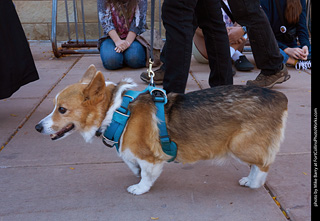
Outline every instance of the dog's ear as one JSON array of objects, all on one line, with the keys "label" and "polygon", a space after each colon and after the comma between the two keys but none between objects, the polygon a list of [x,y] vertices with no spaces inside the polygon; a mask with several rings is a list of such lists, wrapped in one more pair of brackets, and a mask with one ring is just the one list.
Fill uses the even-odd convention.
[{"label": "dog's ear", "polygon": [[103,75],[99,70],[95,75],[94,77],[88,85],[84,90],[83,92],[84,98],[84,102],[90,102],[90,104],[96,104],[102,101],[105,95],[105,87],[106,89],[105,80]]},{"label": "dog's ear", "polygon": [[80,83],[90,83],[93,78],[95,75],[97,71],[94,65],[92,63],[87,70],[80,81]]}]

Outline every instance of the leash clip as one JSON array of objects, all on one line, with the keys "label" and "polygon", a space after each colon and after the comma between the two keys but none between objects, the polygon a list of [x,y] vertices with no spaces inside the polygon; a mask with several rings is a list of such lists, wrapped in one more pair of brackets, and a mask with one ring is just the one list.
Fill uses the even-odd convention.
[{"label": "leash clip", "polygon": [[154,79],[155,74],[152,69],[152,66],[154,62],[153,62],[151,58],[149,58],[149,67],[147,71],[148,75],[148,76],[150,79],[150,85],[153,85],[154,87],[154,82],[153,77]]}]

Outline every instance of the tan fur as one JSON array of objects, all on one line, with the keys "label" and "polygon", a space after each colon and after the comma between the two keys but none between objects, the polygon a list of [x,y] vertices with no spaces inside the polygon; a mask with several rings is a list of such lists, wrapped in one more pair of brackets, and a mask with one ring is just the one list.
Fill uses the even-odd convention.
[{"label": "tan fur", "polygon": [[[191,114],[181,113],[187,115],[183,118],[180,112],[172,112],[167,125],[171,139],[178,144],[178,153],[177,160],[186,163],[195,162],[199,160],[218,159],[223,159],[230,155],[234,156],[244,162],[257,165],[262,171],[266,172],[270,164],[273,163],[276,154],[279,150],[281,142],[283,138],[283,132],[285,125],[285,120],[287,115],[286,106],[286,100],[284,96],[283,103],[274,104],[274,106],[261,108],[260,110],[255,101],[251,99],[238,101],[230,101],[230,105],[225,104],[219,108],[219,104],[214,104],[208,109],[201,109],[197,110],[198,113],[195,119]],[[211,109],[218,109],[216,112],[216,117]]]},{"label": "tan fur", "polygon": [[[89,130],[94,126],[98,128],[105,116],[105,110],[107,110],[111,104],[112,92],[115,86],[113,85],[105,86],[103,74],[100,72],[96,72],[94,68],[89,68],[80,82],[69,86],[64,89],[59,95],[55,101],[55,104],[57,107],[53,114],[52,119],[54,123],[53,128],[54,130],[58,131],[70,123],[74,123],[76,128],[81,132],[85,132]],[[66,113],[62,115],[62,114],[58,112],[58,107],[63,107],[67,109]],[[90,76],[92,78],[89,80]],[[92,80],[93,76],[95,78]]]},{"label": "tan fur", "polygon": [[130,148],[131,152],[137,157],[142,159],[154,164],[171,159],[167,155],[163,153],[160,143],[159,138],[159,130],[157,124],[157,120],[155,116],[156,110],[153,102],[150,95],[141,95],[137,101],[134,104],[130,106],[131,116],[128,121],[126,129],[123,138],[123,147],[122,151],[126,151],[126,148]]},{"label": "tan fur", "polygon": [[[275,105],[272,111],[267,108],[263,111],[256,109],[254,101],[250,100],[232,101],[228,107],[216,104],[211,108],[220,108],[219,116],[213,116],[211,109],[199,108],[197,114],[173,110],[166,118],[168,131],[173,141],[177,143],[178,151],[176,160],[185,163],[192,163],[200,160],[217,159],[222,159],[228,156],[234,156],[247,163],[257,165],[263,171],[267,171],[268,166],[273,162],[276,154],[279,150],[279,144],[282,138],[282,127],[283,129],[282,115],[286,115],[286,110],[274,109],[281,105]],[[63,116],[56,111],[52,117],[57,131],[69,122],[77,122],[77,127],[83,132],[94,126],[100,126],[106,112],[111,105],[112,91],[116,90],[114,85],[105,86],[104,79],[101,72],[94,73],[96,69],[90,66],[80,82],[70,86],[61,92],[57,99],[57,106],[63,106],[70,111]],[[169,158],[162,150],[159,142],[157,122],[155,115],[156,110],[150,95],[141,95],[138,100],[129,106],[132,113],[127,125],[123,138],[123,151],[128,147],[137,158],[153,163],[165,160]],[[176,93],[168,96],[170,107],[176,98]],[[212,124],[212,121],[215,125],[206,125],[206,123]]]},{"label": "tan fur", "polygon": [[[265,180],[269,167],[274,161],[284,135],[285,124],[287,116],[287,98],[282,93],[257,87],[235,86],[224,86],[190,93],[185,95],[177,94],[168,94],[168,102],[165,107],[167,129],[172,141],[176,143],[178,148],[176,161],[190,163],[202,160],[214,159],[221,160],[231,156],[251,165],[256,165],[249,174],[258,178],[255,180],[250,176],[239,180],[240,184],[254,188],[261,186]],[[122,93],[121,89],[129,82],[123,81],[117,85],[111,84],[106,86],[102,72],[96,72],[95,66],[90,66],[80,82],[66,88],[56,97],[56,108],[52,115],[53,129],[57,132],[72,122],[76,129],[83,133],[100,127],[105,118],[108,111],[116,102],[116,95]],[[121,152],[128,150],[137,158],[155,165],[159,164],[171,158],[162,151],[159,138],[158,120],[156,116],[156,108],[150,94],[142,94],[128,107],[131,113],[121,140]],[[134,187],[127,191],[140,195],[149,189],[139,192],[139,188]],[[68,111],[64,114],[58,113],[58,107],[65,107]],[[137,160],[128,160],[130,164],[135,165]],[[132,165],[132,171],[138,171]]]}]

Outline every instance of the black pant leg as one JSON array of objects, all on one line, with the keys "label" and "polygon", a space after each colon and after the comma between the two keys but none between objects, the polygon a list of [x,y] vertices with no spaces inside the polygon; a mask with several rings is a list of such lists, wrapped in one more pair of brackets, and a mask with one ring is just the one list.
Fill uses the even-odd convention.
[{"label": "black pant leg", "polygon": [[224,85],[233,84],[232,68],[229,45],[229,41],[225,25],[223,21],[222,16],[220,0],[199,0],[196,7],[196,14],[199,27],[202,29],[204,36],[208,57],[210,69],[209,84],[211,87],[220,85]]},{"label": "black pant leg", "polygon": [[165,65],[166,69],[163,83],[163,87],[168,93],[173,92],[180,93],[184,93],[187,81],[190,65],[192,49],[193,30],[194,10],[197,0],[164,0],[162,8],[162,18],[164,26],[166,30],[166,38],[165,61]]},{"label": "black pant leg", "polygon": [[248,34],[253,54],[257,67],[262,70],[264,75],[269,75],[273,74],[279,70],[282,66],[283,57],[280,53],[280,51],[269,22],[263,10],[260,5],[260,0],[228,0],[229,5],[233,15],[235,19],[238,23],[247,27]]}]

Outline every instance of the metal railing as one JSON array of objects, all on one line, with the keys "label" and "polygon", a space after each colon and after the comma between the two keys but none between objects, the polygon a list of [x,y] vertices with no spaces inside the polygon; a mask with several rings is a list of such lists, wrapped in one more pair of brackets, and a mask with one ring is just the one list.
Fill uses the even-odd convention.
[{"label": "metal railing", "polygon": [[[58,7],[58,0],[52,0],[52,20],[51,37],[52,49],[55,56],[59,57],[63,54],[95,54],[99,53],[97,47],[98,39],[87,39],[85,25],[85,12],[84,7],[83,0],[81,0],[81,6],[82,28],[82,33],[80,33],[78,19],[77,0],[72,0],[73,8],[73,16],[75,31],[75,39],[71,39],[70,24],[70,19],[68,7],[68,1],[64,0],[66,16],[68,39],[67,41],[61,44],[61,47],[58,47],[57,40],[57,29]],[[98,20],[99,39],[101,36],[101,29],[99,19]],[[83,38],[80,37],[82,34]]]},{"label": "metal railing", "polygon": [[[97,16],[98,34],[99,38],[97,39],[88,39],[87,37],[85,23],[85,15],[84,0],[72,0],[73,16],[69,15],[68,0],[64,0],[65,9],[66,15],[66,20],[68,40],[63,42],[59,48],[57,42],[57,29],[58,7],[58,0],[52,0],[52,20],[51,37],[52,49],[55,57],[59,57],[64,54],[99,54],[97,47],[98,40],[102,35],[102,31],[97,9]],[[307,4],[307,27],[311,33],[311,0],[306,0]],[[77,2],[80,1],[81,7],[80,6],[81,11],[82,31],[79,30],[78,13]],[[161,37],[161,0],[159,0],[158,8],[159,12],[159,33]],[[74,23],[75,31],[75,39],[71,39],[71,34],[70,23]],[[73,22],[70,21],[70,17],[73,17]]]},{"label": "metal railing", "polygon": [[[57,40],[58,6],[58,0],[52,0],[52,20],[51,37],[52,49],[55,57],[59,57],[64,54],[98,54],[99,52],[97,48],[98,40],[103,35],[102,30],[98,14],[98,9],[97,13],[98,39],[88,39],[86,31],[86,27],[84,2],[83,0],[72,0],[72,12],[68,8],[68,0],[64,0],[67,31],[68,40],[63,42],[59,48]],[[71,39],[71,24],[74,24],[74,29],[75,39]],[[159,6],[158,4],[159,14],[159,21],[161,21],[161,0],[159,0]],[[78,20],[78,7],[77,2],[80,3],[80,13],[81,17],[80,22]],[[161,22],[159,22],[159,32],[161,37]],[[80,31],[81,25],[82,22],[82,29]]]}]

